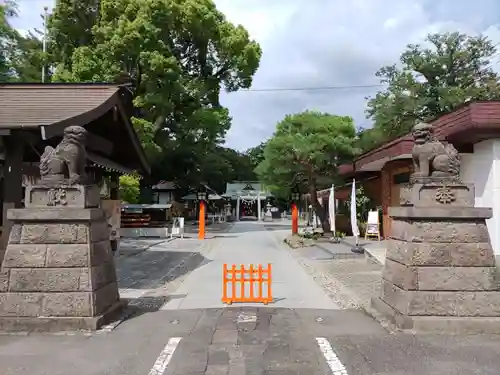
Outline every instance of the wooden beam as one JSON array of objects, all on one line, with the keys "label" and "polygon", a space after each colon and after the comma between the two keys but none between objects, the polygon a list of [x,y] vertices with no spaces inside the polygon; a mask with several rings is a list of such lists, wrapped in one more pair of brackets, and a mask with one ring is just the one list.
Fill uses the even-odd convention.
[{"label": "wooden beam", "polygon": [[41,136],[39,136],[32,132],[23,130],[21,131],[19,131],[19,137],[20,137],[27,141],[27,143],[32,144],[33,146],[37,144],[41,140]]},{"label": "wooden beam", "polygon": [[111,155],[113,151],[114,146],[113,142],[89,132],[87,136],[87,139],[86,148],[96,151],[98,151],[106,155]]}]

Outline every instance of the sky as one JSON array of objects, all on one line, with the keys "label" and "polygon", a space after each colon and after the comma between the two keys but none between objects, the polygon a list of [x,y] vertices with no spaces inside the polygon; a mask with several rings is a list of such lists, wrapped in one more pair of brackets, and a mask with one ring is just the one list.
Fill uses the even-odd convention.
[{"label": "sky", "polygon": [[[256,145],[272,136],[276,125],[285,115],[310,110],[317,110],[334,114],[352,116],[357,127],[371,127],[371,122],[365,116],[367,97],[374,96],[381,87],[365,87],[380,83],[374,74],[380,67],[398,62],[399,56],[407,44],[422,42],[428,33],[451,31],[458,31],[473,35],[481,34],[487,36],[495,43],[500,43],[500,1],[495,0],[255,0],[214,0],[217,6],[231,22],[243,25],[254,39],[260,43],[263,53],[259,69],[254,77],[252,91],[241,91],[222,95],[220,102],[229,109],[233,119],[232,126],[226,137],[226,145],[242,151]],[[20,17],[12,22],[20,31],[42,26],[41,14],[44,6],[53,7],[54,0],[19,0]],[[493,67],[500,71],[500,52]],[[334,87],[334,89],[316,89],[324,87]]]}]

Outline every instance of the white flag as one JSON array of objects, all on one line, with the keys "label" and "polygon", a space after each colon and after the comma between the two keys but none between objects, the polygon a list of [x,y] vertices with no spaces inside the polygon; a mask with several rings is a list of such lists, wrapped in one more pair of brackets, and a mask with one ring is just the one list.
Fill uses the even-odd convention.
[{"label": "white flag", "polygon": [[[319,227],[321,227],[321,223],[320,219],[318,215],[315,215],[316,225]],[[319,196],[318,199],[317,199],[320,206],[323,206],[323,197],[321,196]]]},{"label": "white flag", "polygon": [[358,237],[359,235],[359,230],[357,222],[356,200],[355,180],[353,178],[352,189],[351,198],[350,217],[351,225],[353,236]]},{"label": "white flag", "polygon": [[335,235],[336,230],[335,223],[335,204],[334,189],[334,185],[332,185],[330,189],[330,193],[329,197],[328,206],[329,217],[330,227],[331,232]]}]

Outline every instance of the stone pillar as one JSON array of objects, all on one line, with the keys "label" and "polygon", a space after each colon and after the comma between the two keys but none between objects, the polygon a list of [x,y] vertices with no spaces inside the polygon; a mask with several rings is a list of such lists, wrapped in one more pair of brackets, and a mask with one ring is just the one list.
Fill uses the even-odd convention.
[{"label": "stone pillar", "polygon": [[40,183],[26,188],[25,202],[26,208],[8,210],[8,219],[14,223],[10,235],[0,275],[0,331],[45,331],[94,330],[114,319],[122,310],[125,305],[119,298],[116,273],[109,241],[108,226],[104,213],[99,207],[100,199],[99,188],[95,185],[73,185]]},{"label": "stone pillar", "polygon": [[261,215],[261,202],[260,191],[258,192],[257,201],[257,205],[258,217],[258,221],[261,221],[262,220]]},{"label": "stone pillar", "polygon": [[236,205],[236,221],[239,221],[240,217],[240,197],[238,194]]},{"label": "stone pillar", "polygon": [[392,219],[391,232],[383,274],[380,298],[372,299],[372,307],[392,322],[399,329],[411,331],[449,332],[454,333],[500,333],[500,290],[495,267],[495,258],[489,239],[486,220],[492,216],[491,208],[474,208],[474,185],[448,181],[441,183],[417,183],[403,190],[401,195],[403,207],[390,207],[389,214]]}]

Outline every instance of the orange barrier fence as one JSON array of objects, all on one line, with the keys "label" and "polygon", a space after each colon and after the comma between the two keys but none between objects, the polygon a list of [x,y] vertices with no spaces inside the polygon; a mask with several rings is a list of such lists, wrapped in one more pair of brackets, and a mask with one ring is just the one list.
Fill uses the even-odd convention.
[{"label": "orange barrier fence", "polygon": [[[222,302],[227,304],[248,302],[268,304],[273,300],[271,287],[272,281],[271,271],[272,271],[270,262],[265,269],[261,264],[256,267],[251,264],[247,270],[243,264],[238,268],[234,263],[230,269],[227,264],[223,264],[223,293]],[[255,284],[257,284],[257,293],[255,293]],[[263,284],[267,284],[265,289]],[[266,294],[263,294],[264,290],[266,290]],[[236,286],[239,282],[239,288]],[[228,288],[228,284],[232,285]],[[228,295],[229,288],[230,294]]]}]

